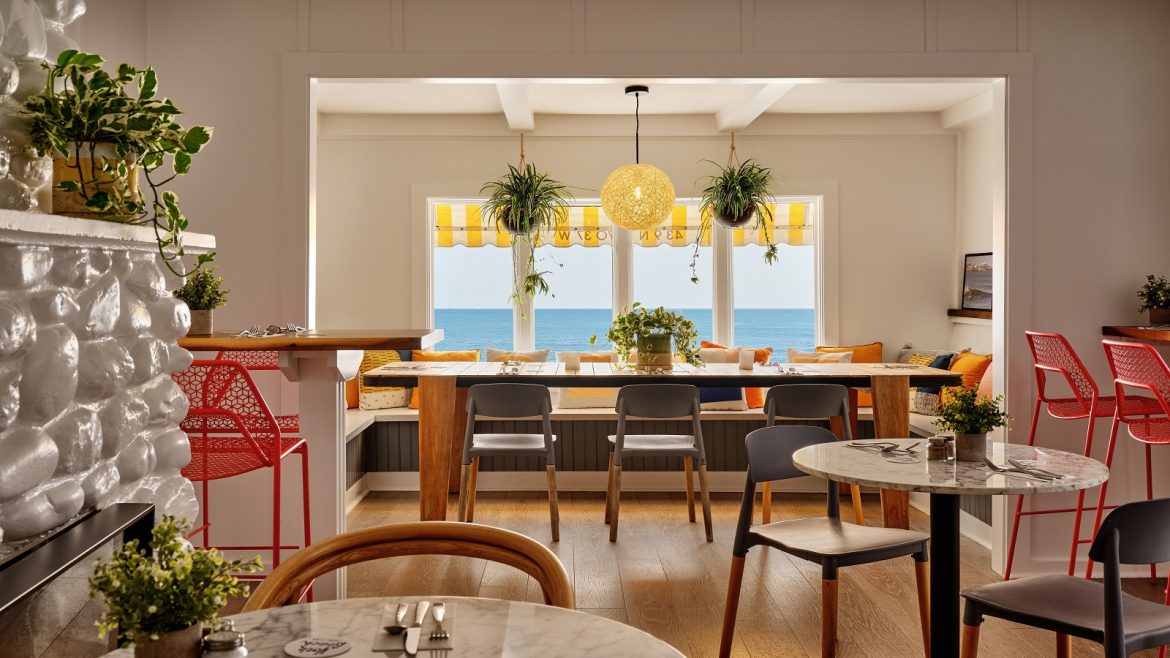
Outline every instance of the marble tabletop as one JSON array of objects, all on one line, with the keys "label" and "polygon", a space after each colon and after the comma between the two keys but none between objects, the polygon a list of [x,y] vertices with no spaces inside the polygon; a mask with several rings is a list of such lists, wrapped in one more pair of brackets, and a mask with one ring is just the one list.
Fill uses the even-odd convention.
[{"label": "marble tabletop", "polygon": [[1067,476],[1057,480],[1044,480],[1008,473],[995,473],[983,462],[926,461],[926,440],[881,440],[907,447],[917,443],[915,454],[899,453],[895,454],[851,447],[850,443],[867,443],[861,441],[818,444],[806,447],[793,454],[796,467],[810,474],[841,482],[907,491],[950,494],[993,495],[1010,494],[1014,495],[1065,492],[1093,487],[1107,481],[1109,473],[1105,465],[1096,460],[1065,451],[988,441],[989,457],[997,465],[1008,466],[1008,459],[1014,459],[1026,465]]},{"label": "marble tabletop", "polygon": [[[342,655],[346,658],[362,658],[374,656],[406,656],[402,651],[376,652],[372,650],[384,607],[401,601],[412,603],[424,598],[430,601],[442,601],[453,609],[445,628],[451,632],[450,649],[427,650],[425,639],[418,655],[448,658],[481,658],[505,656],[513,658],[557,656],[563,658],[605,656],[635,656],[639,658],[676,658],[683,655],[666,643],[637,629],[606,618],[556,607],[483,598],[451,597],[395,597],[391,598],[358,598],[293,605],[231,616],[236,629],[244,633],[250,658],[275,658],[286,656],[282,648],[291,640],[310,636],[347,639],[353,648]],[[124,649],[106,655],[129,658],[133,655],[132,650]],[[432,621],[422,627],[429,632]],[[407,618],[413,614],[413,604]]]}]

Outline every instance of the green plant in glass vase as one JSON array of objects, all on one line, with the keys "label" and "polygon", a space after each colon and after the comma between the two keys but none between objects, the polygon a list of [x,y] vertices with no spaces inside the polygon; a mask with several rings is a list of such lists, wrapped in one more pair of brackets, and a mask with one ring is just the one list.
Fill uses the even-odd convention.
[{"label": "green plant in glass vase", "polygon": [[[99,55],[71,50],[61,52],[54,64],[46,63],[47,77],[44,90],[25,99],[23,115],[29,122],[31,143],[39,156],[53,155],[55,185],[54,208],[56,212],[154,228],[161,260],[174,274],[185,277],[189,273],[183,266],[183,234],[189,222],[179,207],[177,194],[163,188],[176,177],[189,173],[193,158],[211,138],[213,129],[202,126],[183,128],[175,119],[181,112],[169,99],[157,97],[158,80],[154,69],[121,64],[113,75],[102,68],[104,61]],[[212,260],[215,254],[199,254],[193,270]],[[149,194],[142,194],[138,178],[144,180]]]},{"label": "green plant in glass vase", "polygon": [[773,219],[773,213],[769,203],[771,196],[770,188],[775,184],[774,176],[769,168],[760,165],[751,159],[738,163],[730,159],[725,167],[708,160],[720,170],[717,174],[709,177],[701,196],[700,210],[701,222],[691,262],[692,275],[691,280],[695,284],[699,280],[696,270],[699,249],[706,234],[711,231],[713,222],[729,228],[741,228],[754,221],[758,230],[762,232],[766,245],[764,260],[769,266],[776,261],[778,252],[769,224]]},{"label": "green plant in glass vase", "polygon": [[[623,363],[628,362],[632,352],[636,347],[641,355],[646,344],[664,344],[668,353],[672,341],[673,353],[692,365],[701,365],[696,342],[697,333],[694,323],[681,314],[667,311],[661,306],[651,310],[646,309],[640,302],[636,302],[616,317],[606,334],[606,338],[614,345],[615,350]],[[666,337],[668,341],[662,342],[662,337]]]}]

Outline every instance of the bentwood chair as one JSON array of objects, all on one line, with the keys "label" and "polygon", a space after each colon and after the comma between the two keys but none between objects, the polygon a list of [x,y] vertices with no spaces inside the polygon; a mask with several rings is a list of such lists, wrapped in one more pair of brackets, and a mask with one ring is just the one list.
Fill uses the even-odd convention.
[{"label": "bentwood chair", "polygon": [[[831,425],[839,426],[842,440],[852,441],[848,390],[845,386],[825,384],[790,384],[770,387],[765,400],[765,410],[767,414],[767,426],[775,426],[777,416],[789,419],[829,419]],[[853,483],[850,487],[855,524],[865,525],[860,486]],[[763,482],[761,518],[764,524],[771,523],[772,493],[772,482]]]},{"label": "bentwood chair", "polygon": [[[473,521],[479,461],[482,456],[537,457],[545,459],[550,511],[552,541],[559,541],[559,511],[556,481],[554,445],[557,437],[552,434],[550,415],[552,406],[550,392],[546,386],[535,384],[502,383],[498,384],[481,384],[470,387],[467,396],[467,426],[464,443],[459,502],[459,521]],[[489,417],[497,420],[539,417],[542,424],[542,433],[479,433],[475,431],[477,417]]]},{"label": "bentwood chair", "polygon": [[[1033,356],[1037,390],[1028,438],[1028,446],[1035,445],[1039,414],[1043,408],[1054,419],[1065,421],[1087,420],[1083,455],[1091,458],[1095,423],[1097,419],[1114,417],[1118,398],[1113,396],[1101,396],[1093,378],[1064,336],[1058,333],[1026,331],[1026,336]],[[1073,575],[1080,545],[1089,543],[1092,539],[1081,539],[1081,528],[1086,490],[1079,490],[1074,508],[1064,508],[1023,510],[1024,495],[1017,497],[1004,576],[1004,580],[1010,580],[1020,523],[1023,517],[1070,513],[1074,514],[1067,574]],[[1129,396],[1124,402],[1126,415],[1146,415],[1159,412],[1155,400],[1138,396]],[[1049,387],[1049,377],[1063,383],[1073,396],[1054,395]]]},{"label": "bentwood chair", "polygon": [[963,619],[962,658],[973,658],[977,655],[980,626],[986,615],[1056,632],[1058,658],[1071,658],[1071,637],[1079,637],[1103,644],[1106,658],[1123,658],[1137,651],[1170,643],[1170,608],[1123,593],[1120,572],[1121,564],[1145,564],[1170,561],[1170,498],[1122,504],[1110,513],[1096,534],[1089,551],[1090,559],[1104,563],[1105,576],[1102,583],[1071,576],[1049,575],[988,584],[961,592],[966,601]]},{"label": "bentwood chair", "polygon": [[438,521],[387,524],[339,534],[311,545],[293,555],[270,574],[247,600],[243,610],[249,612],[296,603],[314,579],[342,567],[381,558],[416,555],[446,555],[484,559],[514,567],[533,577],[541,587],[545,604],[574,610],[574,594],[568,575],[559,559],[544,545],[519,533],[483,525]]},{"label": "bentwood chair", "polygon": [[[610,448],[605,520],[610,526],[610,542],[616,542],[618,532],[622,471],[625,457],[682,457],[686,481],[689,520],[695,522],[694,496],[691,474],[697,464],[706,541],[713,542],[713,532],[708,485],[705,453],[700,420],[700,404],[698,388],[692,385],[668,384],[639,384],[623,386],[619,391],[616,408],[618,414],[617,433],[608,437]],[[645,419],[673,419],[689,417],[692,425],[692,435],[645,434],[627,434],[627,424],[630,417]]]},{"label": "bentwood chair", "polygon": [[[303,438],[287,435],[272,414],[246,369],[239,362],[222,360],[194,360],[188,369],[171,375],[188,397],[189,412],[180,426],[187,434],[191,443],[192,460],[181,472],[186,478],[202,485],[202,525],[191,535],[202,534],[203,547],[214,547],[226,550],[271,550],[271,567],[280,565],[282,550],[296,550],[310,543],[310,516],[307,442]],[[213,544],[211,540],[210,497],[209,482],[262,469],[273,469],[272,545],[246,546],[229,546]],[[301,463],[302,504],[304,545],[283,545],[281,541],[282,517],[282,461],[293,454],[299,455]],[[234,510],[236,514],[247,514],[248,506],[246,502]]]},{"label": "bentwood chair", "polygon": [[921,627],[925,651],[929,652],[928,536],[909,530],[857,525],[841,521],[839,514],[839,485],[831,480],[827,483],[828,497],[826,517],[784,521],[751,527],[756,484],[807,475],[793,465],[792,456],[800,448],[837,441],[836,436],[828,430],[817,426],[788,425],[761,428],[748,434],[745,438],[749,462],[747,478],[736,530],[719,654],[723,658],[730,655],[746,558],[750,549],[756,546],[776,549],[798,558],[820,564],[822,571],[822,658],[835,657],[838,608],[838,570],[843,567],[908,556],[914,559]]}]

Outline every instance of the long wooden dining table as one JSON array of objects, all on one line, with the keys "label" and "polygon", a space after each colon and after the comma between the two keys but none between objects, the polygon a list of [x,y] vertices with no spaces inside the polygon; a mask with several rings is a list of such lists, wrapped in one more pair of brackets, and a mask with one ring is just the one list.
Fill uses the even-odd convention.
[{"label": "long wooden dining table", "polygon": [[[554,387],[619,387],[626,384],[655,383],[691,384],[706,387],[765,387],[794,383],[828,383],[872,390],[875,437],[880,438],[909,438],[909,387],[961,385],[961,375],[950,371],[906,364],[756,364],[752,370],[741,370],[737,364],[675,365],[670,371],[646,372],[609,363],[581,363],[580,370],[568,371],[563,363],[539,362],[512,365],[496,362],[399,362],[368,371],[362,376],[367,386],[417,386],[420,392],[419,429],[420,520],[445,520],[451,474],[458,468],[466,422],[466,389],[472,385],[484,383],[534,383]],[[885,526],[906,528],[909,524],[909,499],[906,491],[884,490],[880,493]]]}]

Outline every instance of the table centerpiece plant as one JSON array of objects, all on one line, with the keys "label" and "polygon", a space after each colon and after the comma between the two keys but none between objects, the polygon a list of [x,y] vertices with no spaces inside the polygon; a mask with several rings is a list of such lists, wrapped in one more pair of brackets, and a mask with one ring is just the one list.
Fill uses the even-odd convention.
[{"label": "table centerpiece plant", "polygon": [[1136,294],[1143,304],[1139,310],[1149,310],[1150,325],[1170,325],[1170,282],[1166,277],[1149,274],[1146,278],[1146,282]]},{"label": "table centerpiece plant", "polygon": [[226,560],[218,550],[193,548],[182,536],[186,525],[172,517],[166,516],[153,528],[150,544],[151,555],[135,540],[129,541],[108,560],[97,562],[89,581],[90,595],[102,594],[107,607],[97,622],[100,637],[106,637],[107,633],[119,633],[122,645],[133,645],[136,658],[198,658],[201,652],[202,625],[212,625],[221,610],[232,596],[246,596],[248,589],[232,574],[258,572],[261,567],[259,556],[250,560]]},{"label": "table centerpiece plant", "polygon": [[667,311],[661,306],[649,311],[639,302],[635,302],[616,317],[606,335],[623,363],[628,363],[633,350],[637,349],[637,369],[671,369],[672,342],[674,353],[691,365],[701,365],[696,344],[697,332],[694,323],[681,314]]},{"label": "table centerpiece plant", "polygon": [[742,228],[754,221],[757,228],[762,232],[767,246],[764,255],[765,262],[770,265],[777,260],[778,249],[769,225],[773,220],[773,212],[769,204],[772,197],[770,189],[775,183],[774,175],[769,168],[760,165],[750,158],[739,164],[737,158],[733,163],[734,147],[733,141],[731,155],[725,167],[708,160],[720,170],[716,175],[708,177],[707,186],[702,192],[700,207],[700,228],[695,243],[691,264],[692,274],[691,281],[696,284],[699,280],[696,269],[699,252],[704,237],[712,228],[712,221],[728,228]]},{"label": "table centerpiece plant", "polygon": [[986,455],[986,434],[999,427],[1006,427],[1010,419],[1002,409],[1003,396],[989,397],[979,397],[976,387],[946,387],[941,397],[939,419],[935,421],[935,426],[942,431],[954,431],[956,446],[956,457],[959,461],[982,462]]},{"label": "table centerpiece plant", "polygon": [[[163,188],[176,177],[189,173],[193,157],[210,141],[213,129],[202,126],[182,127],[175,119],[181,112],[169,99],[157,97],[158,79],[154,70],[120,63],[115,73],[105,71],[101,56],[70,49],[61,52],[54,63],[43,63],[48,75],[43,90],[25,99],[22,116],[29,121],[30,142],[39,157],[52,156],[54,178],[53,211],[58,214],[153,227],[163,263],[177,276],[189,275],[181,260],[185,255],[182,236],[189,223],[178,204],[178,195]],[[213,259],[214,253],[198,255],[193,271]],[[149,195],[142,194],[139,181],[145,181]]]},{"label": "table centerpiece plant", "polygon": [[215,275],[215,264],[208,264],[195,271],[184,280],[182,287],[174,291],[174,297],[187,304],[191,312],[190,335],[210,335],[214,330],[213,310],[227,304],[227,296],[231,291],[222,287],[223,277]]}]

